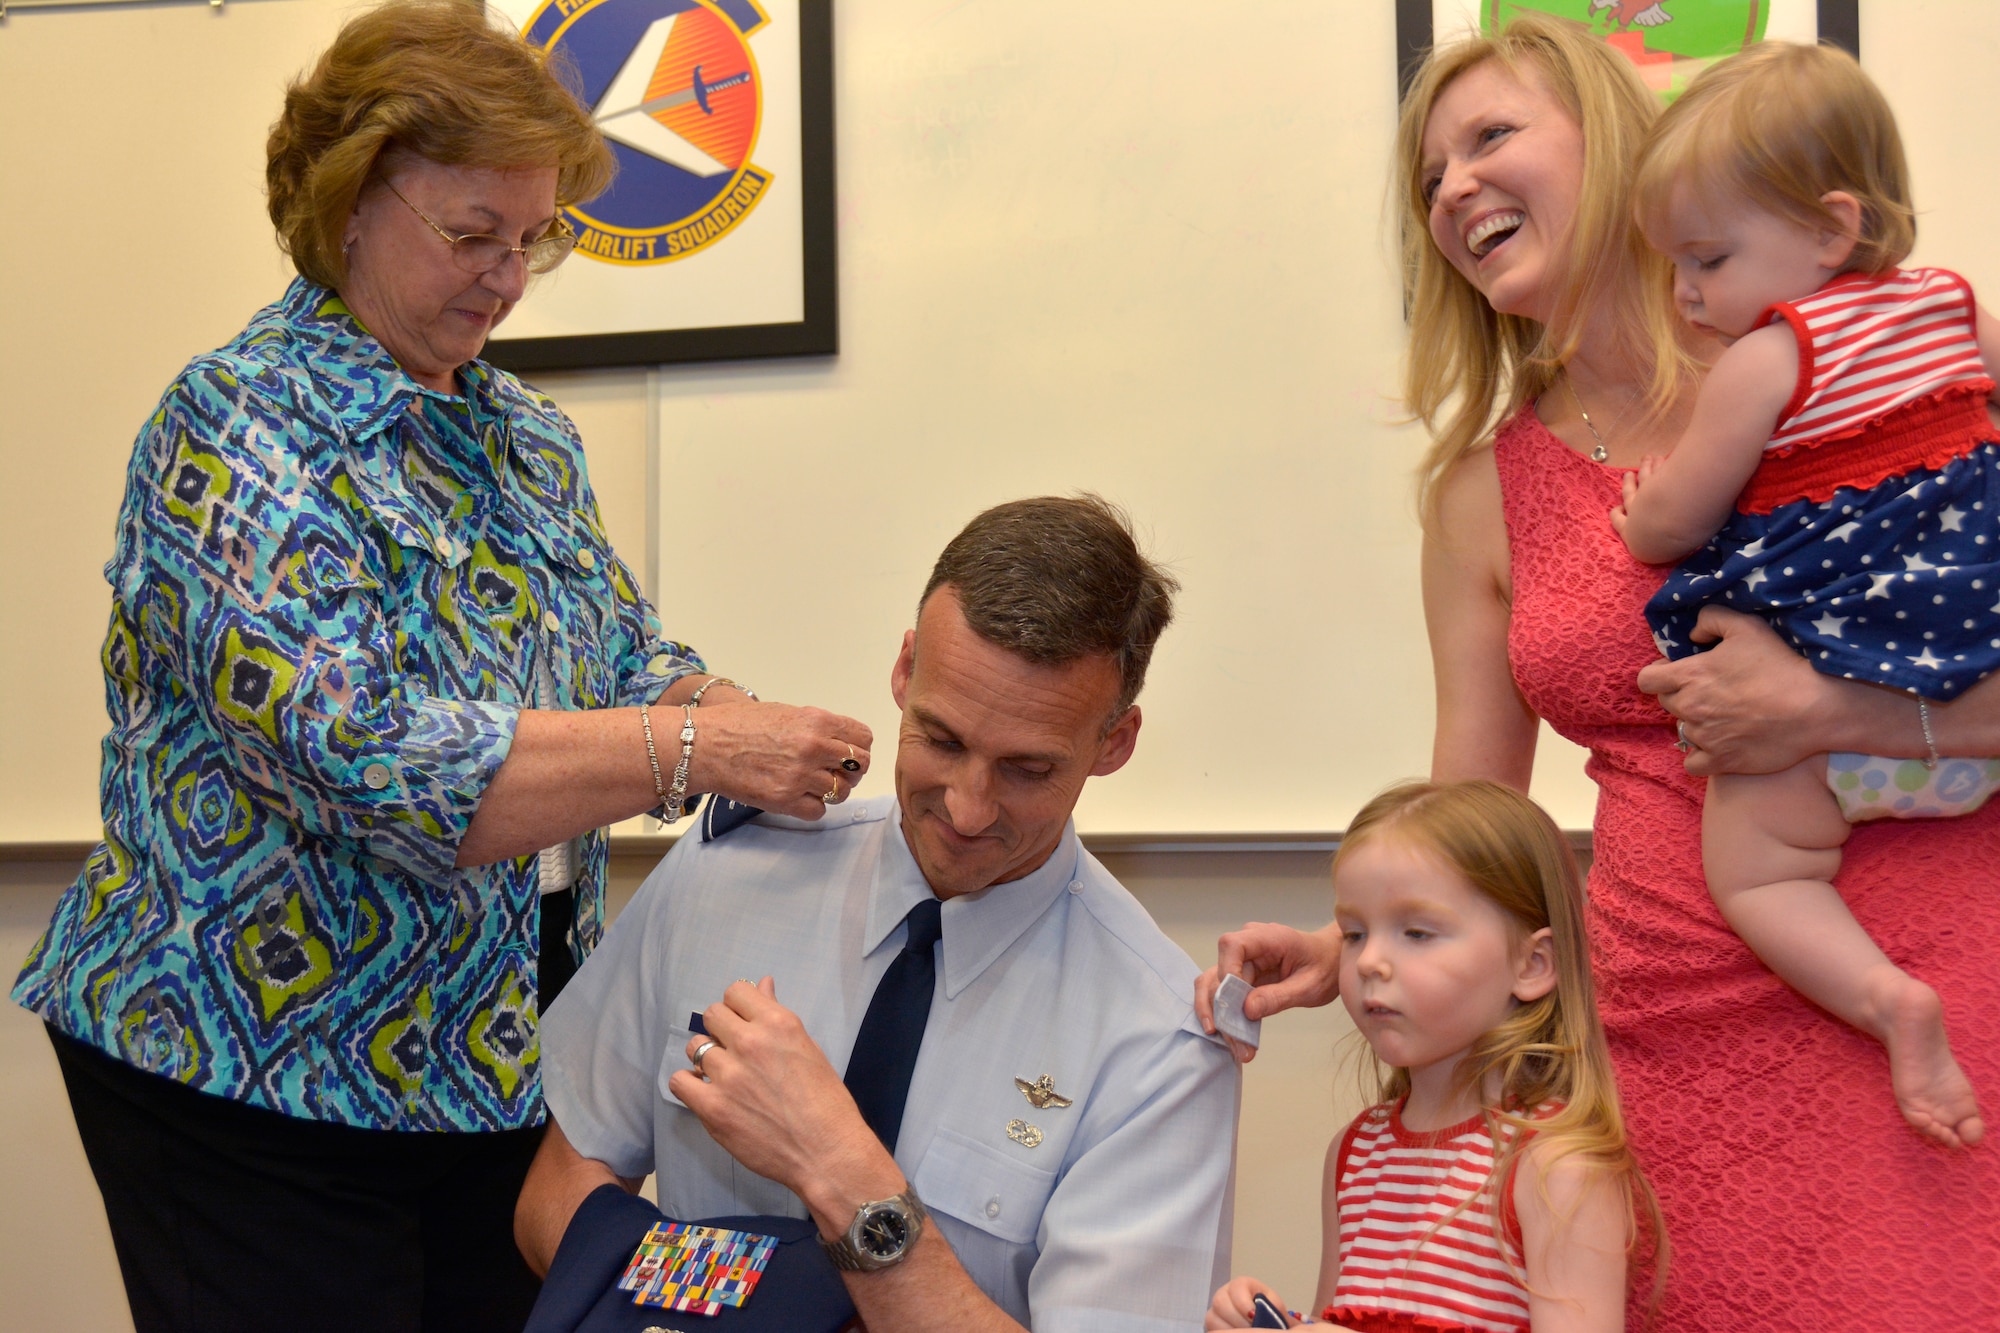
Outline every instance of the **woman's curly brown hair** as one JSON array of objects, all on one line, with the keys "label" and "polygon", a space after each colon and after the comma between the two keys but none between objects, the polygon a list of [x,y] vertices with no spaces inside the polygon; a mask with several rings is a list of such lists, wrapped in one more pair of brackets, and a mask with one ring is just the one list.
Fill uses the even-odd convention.
[{"label": "woman's curly brown hair", "polygon": [[616,162],[558,66],[516,34],[490,23],[477,0],[391,0],[349,21],[309,73],[291,83],[267,144],[267,202],[280,244],[305,278],[337,290],[347,278],[341,240],[357,197],[390,151],[410,153],[442,165],[497,169],[556,166],[558,204],[583,202],[603,192],[612,180]]}]

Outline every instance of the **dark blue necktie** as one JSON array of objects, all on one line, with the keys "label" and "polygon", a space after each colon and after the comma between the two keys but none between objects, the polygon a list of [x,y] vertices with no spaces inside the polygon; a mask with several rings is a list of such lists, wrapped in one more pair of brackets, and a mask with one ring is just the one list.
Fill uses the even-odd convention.
[{"label": "dark blue necktie", "polygon": [[941,937],[941,900],[929,896],[912,908],[905,918],[908,934],[902,951],[893,959],[877,987],[859,1030],[844,1080],[865,1120],[892,1153],[896,1146],[912,1076],[925,1031],[935,985],[934,947]]}]

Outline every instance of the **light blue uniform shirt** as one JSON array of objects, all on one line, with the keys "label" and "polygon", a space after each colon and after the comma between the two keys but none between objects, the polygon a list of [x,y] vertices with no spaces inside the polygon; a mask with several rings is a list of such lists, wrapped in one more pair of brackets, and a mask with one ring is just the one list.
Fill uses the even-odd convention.
[{"label": "light blue uniform shirt", "polygon": [[[1227,1279],[1238,1074],[1224,1046],[1201,1033],[1190,1004],[1197,968],[1078,841],[1072,826],[1040,870],[944,905],[936,992],[894,1156],[976,1284],[1012,1317],[1040,1333],[1146,1333],[1199,1329],[1211,1291]],[[767,816],[709,844],[685,836],[644,885],[543,1022],[543,1080],[548,1107],[576,1149],[630,1178],[656,1171],[662,1211],[683,1219],[732,1214],[808,1215],[791,1191],[736,1164],[666,1088],[671,1073],[685,1067],[690,1016],[717,1001],[731,981],[768,975],[836,1069],[844,1069],[874,989],[904,940],[903,916],[931,891],[907,848],[893,797],[833,809],[820,824]],[[1073,1107],[1036,1109],[1014,1082],[1047,1074]]]}]

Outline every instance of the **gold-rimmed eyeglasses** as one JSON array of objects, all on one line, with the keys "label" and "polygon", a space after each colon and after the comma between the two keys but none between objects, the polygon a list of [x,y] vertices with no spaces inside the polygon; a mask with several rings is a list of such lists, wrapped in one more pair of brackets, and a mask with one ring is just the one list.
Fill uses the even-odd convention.
[{"label": "gold-rimmed eyeglasses", "polygon": [[505,238],[494,234],[471,234],[453,235],[406,198],[384,178],[383,184],[451,247],[454,260],[461,269],[476,275],[488,273],[499,266],[511,255],[520,254],[529,273],[544,274],[560,265],[576,247],[576,234],[560,216],[552,224],[553,230],[524,246],[516,246]]}]

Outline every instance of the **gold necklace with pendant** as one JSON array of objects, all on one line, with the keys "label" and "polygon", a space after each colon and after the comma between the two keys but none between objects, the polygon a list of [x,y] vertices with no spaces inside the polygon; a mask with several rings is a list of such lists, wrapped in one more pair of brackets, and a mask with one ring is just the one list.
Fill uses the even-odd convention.
[{"label": "gold necklace with pendant", "polygon": [[1594,425],[1582,404],[1565,366],[1562,377],[1565,386],[1584,424],[1594,440],[1594,445],[1589,455],[1592,461],[1604,465],[1608,460],[1608,451],[1602,436]]}]

